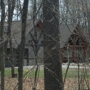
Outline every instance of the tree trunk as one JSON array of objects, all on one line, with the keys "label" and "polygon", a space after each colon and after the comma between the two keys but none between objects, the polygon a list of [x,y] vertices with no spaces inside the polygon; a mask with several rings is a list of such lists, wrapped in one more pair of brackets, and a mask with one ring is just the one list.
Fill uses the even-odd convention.
[{"label": "tree trunk", "polygon": [[11,64],[11,76],[14,77],[15,77],[14,70],[14,54],[12,44],[12,40],[11,31],[12,21],[13,13],[15,5],[15,1],[17,0],[12,0],[12,4],[11,2],[10,4],[11,1],[9,0],[8,1],[8,37],[10,38],[9,42],[10,48],[10,52],[11,56],[10,60]]},{"label": "tree trunk", "polygon": [[[5,61],[3,53],[4,53],[4,43],[3,43],[0,48],[0,63],[1,77],[1,89],[0,90],[4,90],[4,67]],[[4,40],[3,35],[4,26],[5,18],[5,6],[3,0],[1,0],[1,7],[2,13],[1,14],[1,18],[0,31],[0,42],[2,42]]]},{"label": "tree trunk", "polygon": [[23,8],[22,13],[22,26],[21,39],[20,49],[19,56],[19,61],[18,74],[18,86],[19,84],[18,89],[19,90],[23,90],[23,61],[24,57],[25,43],[25,39],[26,25],[27,16],[28,4],[28,0],[24,0]]},{"label": "tree trunk", "polygon": [[59,42],[60,44],[59,29],[59,0],[43,0],[43,15],[44,31],[44,37],[43,35],[44,41],[44,74],[45,86],[45,90],[63,90],[63,83],[62,74],[62,70],[60,56],[60,46]]}]

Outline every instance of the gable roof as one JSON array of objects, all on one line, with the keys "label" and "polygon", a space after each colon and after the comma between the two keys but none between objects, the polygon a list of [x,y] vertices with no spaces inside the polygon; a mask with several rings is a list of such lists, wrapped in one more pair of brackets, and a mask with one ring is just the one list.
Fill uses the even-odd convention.
[{"label": "gable roof", "polygon": [[68,40],[70,36],[73,32],[75,30],[76,26],[75,24],[71,24],[67,25],[63,24],[63,26],[61,23],[60,28],[60,48],[64,48],[63,47],[66,43]]},{"label": "gable roof", "polygon": [[[75,31],[73,30],[76,30],[77,24],[67,24],[69,25],[65,24],[61,24],[60,27],[60,48],[63,48],[66,43],[69,39],[70,35]],[[22,29],[21,25],[21,21],[15,21],[17,22],[12,22],[11,33],[12,40],[12,44],[14,48],[18,47],[18,46],[21,42],[21,27]],[[33,22],[33,20],[28,20],[27,23],[26,32],[25,36],[26,35],[30,32],[31,32],[34,27]],[[89,30],[85,29],[79,28],[77,31],[79,31],[81,34],[82,35],[88,40],[86,41],[89,41],[89,37],[88,36],[90,35],[87,35],[88,31]],[[38,21],[37,19],[35,22],[35,25]],[[9,48],[9,45],[8,46]]]},{"label": "gable roof", "polygon": [[60,48],[63,48],[66,43],[67,43],[71,35],[75,30],[76,32],[79,36],[80,37],[82,37],[86,43],[87,42],[89,44],[90,44],[89,35],[88,29],[87,29],[84,27],[78,26],[80,25],[72,24],[64,25],[66,24],[60,26]]},{"label": "gable roof", "polygon": [[[11,31],[12,44],[14,48],[18,47],[18,46],[21,42],[21,30],[22,26],[21,25],[21,21],[14,21],[16,22],[12,22]],[[28,20],[26,25],[27,27],[26,26],[26,31],[25,35],[26,35],[33,29],[34,25],[33,24],[33,20]],[[7,23],[5,23],[5,26],[7,26]],[[36,25],[37,21],[37,19],[35,22]],[[8,46],[9,48],[9,45]]]}]

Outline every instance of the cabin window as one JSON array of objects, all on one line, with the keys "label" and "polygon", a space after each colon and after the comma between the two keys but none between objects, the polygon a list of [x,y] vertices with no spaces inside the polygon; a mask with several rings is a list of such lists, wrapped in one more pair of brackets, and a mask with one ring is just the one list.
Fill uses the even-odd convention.
[{"label": "cabin window", "polygon": [[68,43],[70,44],[68,45],[73,45],[73,43],[74,41],[76,45],[80,45],[80,37],[79,39],[78,35],[72,35],[69,39]]},{"label": "cabin window", "polygon": [[73,50],[68,49],[66,50],[65,50],[63,54],[64,54],[64,57],[69,58],[67,57],[72,57]]},{"label": "cabin window", "polygon": [[8,26],[5,26],[4,29],[4,34],[7,34],[8,32]]},{"label": "cabin window", "polygon": [[25,57],[23,58],[28,59],[28,56],[29,52],[27,47],[25,50],[25,54],[24,52]]},{"label": "cabin window", "polygon": [[43,41],[41,41],[41,44],[43,44]]},{"label": "cabin window", "polygon": [[68,41],[69,45],[73,45],[73,44],[72,40],[70,40]]},{"label": "cabin window", "polygon": [[80,45],[80,42],[78,41],[80,41],[79,38],[78,38],[76,42],[76,45]]},{"label": "cabin window", "polygon": [[32,41],[29,40],[28,42],[30,43]]}]

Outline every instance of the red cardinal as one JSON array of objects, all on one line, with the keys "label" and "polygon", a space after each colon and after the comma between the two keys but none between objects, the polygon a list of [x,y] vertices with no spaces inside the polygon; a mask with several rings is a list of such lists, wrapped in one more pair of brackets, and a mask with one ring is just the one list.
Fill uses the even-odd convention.
[{"label": "red cardinal", "polygon": [[40,19],[37,23],[37,27],[39,27],[42,31],[43,29],[43,24],[41,20]]}]

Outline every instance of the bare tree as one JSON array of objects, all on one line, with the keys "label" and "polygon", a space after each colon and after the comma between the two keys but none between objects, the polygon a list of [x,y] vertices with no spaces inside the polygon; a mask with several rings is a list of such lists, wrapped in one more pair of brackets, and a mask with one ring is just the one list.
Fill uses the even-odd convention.
[{"label": "bare tree", "polygon": [[8,36],[10,39],[9,38],[10,51],[11,56],[10,59],[11,63],[11,67],[12,77],[15,77],[14,72],[14,54],[13,50],[12,43],[11,31],[12,21],[13,13],[15,6],[15,0],[10,1],[12,0],[8,0]]},{"label": "bare tree", "polygon": [[43,15],[44,31],[44,72],[45,86],[45,90],[63,90],[63,83],[62,74],[62,70],[60,58],[60,46],[59,41],[60,43],[59,32],[59,0],[43,0]]},{"label": "bare tree", "polygon": [[28,6],[28,0],[24,0],[24,2],[22,12],[22,26],[21,39],[20,49],[19,56],[19,61],[18,74],[18,80],[19,84],[18,82],[19,87],[18,85],[18,90],[23,90],[23,61],[24,57],[25,43],[25,39],[26,25],[27,16]]},{"label": "bare tree", "polygon": [[[4,56],[4,43],[3,43],[0,48],[0,63],[1,77],[1,90],[4,90],[4,64],[5,60],[3,54]],[[3,35],[4,28],[5,16],[5,5],[3,0],[1,0],[1,9],[2,11],[1,18],[0,31],[0,42],[2,42],[4,40]]]}]

